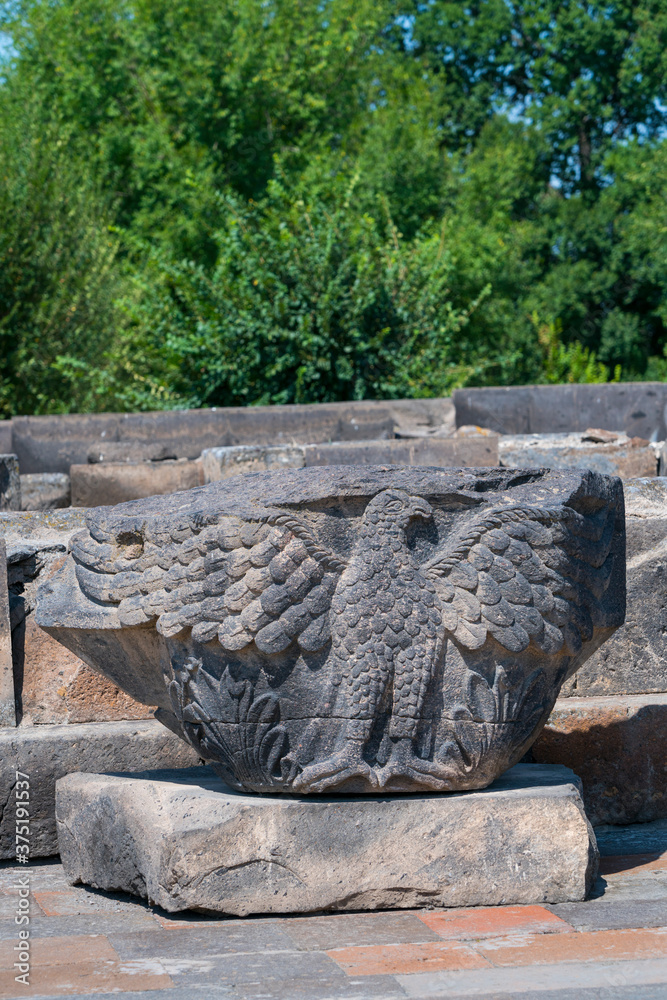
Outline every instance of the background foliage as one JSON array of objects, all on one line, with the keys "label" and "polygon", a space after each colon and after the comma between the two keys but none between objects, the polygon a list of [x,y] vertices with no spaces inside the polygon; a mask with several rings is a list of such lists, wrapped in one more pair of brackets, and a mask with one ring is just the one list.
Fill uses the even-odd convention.
[{"label": "background foliage", "polygon": [[0,0],[0,414],[438,395],[460,385],[651,378],[667,379],[667,0],[210,0]]}]

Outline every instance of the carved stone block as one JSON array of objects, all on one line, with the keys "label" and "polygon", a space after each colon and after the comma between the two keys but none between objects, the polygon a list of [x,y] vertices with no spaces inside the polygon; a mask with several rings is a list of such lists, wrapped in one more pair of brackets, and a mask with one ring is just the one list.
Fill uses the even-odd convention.
[{"label": "carved stone block", "polygon": [[625,607],[625,543],[621,481],[585,471],[401,468],[315,468],[242,476],[178,494],[90,511],[63,570],[41,590],[36,622],[139,701],[159,706],[158,718],[193,745],[233,788],[262,792],[365,793],[483,788],[522,757],[547,719],[563,682],[623,622]]}]

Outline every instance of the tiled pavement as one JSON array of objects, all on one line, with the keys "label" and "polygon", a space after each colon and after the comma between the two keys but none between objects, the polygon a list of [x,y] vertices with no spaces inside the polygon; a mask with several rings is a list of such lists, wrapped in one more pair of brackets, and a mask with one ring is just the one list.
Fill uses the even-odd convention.
[{"label": "tiled pavement", "polygon": [[31,968],[29,988],[14,981],[17,891],[12,887],[24,871],[10,864],[0,865],[0,998],[31,997],[117,998],[123,992],[148,1000],[370,1000],[374,998],[521,1000],[667,1000],[667,821],[662,823],[598,831],[604,863],[592,898],[585,903],[458,910],[420,910],[278,918],[210,919],[191,914],[171,916],[124,896],[68,886],[58,863],[44,862],[32,865]]}]

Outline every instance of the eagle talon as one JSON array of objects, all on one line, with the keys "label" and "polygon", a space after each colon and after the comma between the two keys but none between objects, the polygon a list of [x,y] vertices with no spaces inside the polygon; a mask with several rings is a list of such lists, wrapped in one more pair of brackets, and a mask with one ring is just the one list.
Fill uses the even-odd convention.
[{"label": "eagle talon", "polygon": [[409,779],[416,782],[420,785],[429,787],[437,791],[449,790],[451,786],[451,780],[443,774],[445,770],[442,765],[420,758],[415,754],[410,739],[401,739],[397,744],[388,763],[378,773],[378,787],[385,788],[393,778]]},{"label": "eagle talon", "polygon": [[295,778],[292,787],[294,791],[320,792],[335,786],[352,777],[364,777],[372,787],[377,787],[377,777],[373,768],[362,759],[352,759],[349,749],[343,748],[321,763],[308,766]]}]

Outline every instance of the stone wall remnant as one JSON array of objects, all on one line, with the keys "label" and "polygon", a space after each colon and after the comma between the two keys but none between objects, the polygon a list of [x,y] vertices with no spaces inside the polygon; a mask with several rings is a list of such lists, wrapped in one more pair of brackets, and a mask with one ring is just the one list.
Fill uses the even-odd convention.
[{"label": "stone wall remnant", "polygon": [[451,396],[456,412],[456,426],[476,424],[504,435],[583,432],[588,428],[601,428],[612,431],[623,431],[630,437],[639,437],[655,442],[667,439],[667,426],[665,422],[665,408],[667,404],[667,384],[659,382],[639,382],[633,383],[581,384],[470,388],[455,390]]}]

